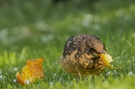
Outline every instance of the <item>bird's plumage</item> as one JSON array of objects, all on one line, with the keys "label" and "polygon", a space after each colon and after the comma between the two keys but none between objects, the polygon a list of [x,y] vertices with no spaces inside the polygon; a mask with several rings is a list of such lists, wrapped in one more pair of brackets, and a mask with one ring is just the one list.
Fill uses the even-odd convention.
[{"label": "bird's plumage", "polygon": [[68,72],[74,75],[84,76],[93,75],[97,75],[99,74],[105,69],[106,65],[105,65],[103,60],[101,60],[101,58],[100,54],[107,54],[106,49],[105,51],[105,46],[103,44],[97,37],[89,35],[83,34],[81,35],[74,36],[69,38],[66,43],[64,48],[63,57],[61,60],[61,64],[64,69]]}]

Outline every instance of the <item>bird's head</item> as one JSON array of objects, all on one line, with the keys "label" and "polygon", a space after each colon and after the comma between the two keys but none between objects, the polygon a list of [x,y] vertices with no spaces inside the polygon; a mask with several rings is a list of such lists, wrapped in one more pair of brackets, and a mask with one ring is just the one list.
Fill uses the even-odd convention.
[{"label": "bird's head", "polygon": [[109,63],[113,61],[111,56],[107,53],[104,45],[97,37],[93,36],[88,36],[90,37],[85,38],[81,44],[82,48],[81,46],[81,50],[83,51],[88,55],[92,55],[96,58],[99,58],[100,61],[101,59],[104,64],[104,66],[111,68],[115,68],[113,66],[109,64]]}]

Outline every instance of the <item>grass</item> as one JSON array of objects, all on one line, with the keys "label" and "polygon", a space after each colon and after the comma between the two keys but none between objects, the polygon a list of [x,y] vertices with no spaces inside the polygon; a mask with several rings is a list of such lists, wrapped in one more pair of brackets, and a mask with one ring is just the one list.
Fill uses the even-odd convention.
[{"label": "grass", "polygon": [[[9,4],[7,2],[0,6],[0,18],[1,16],[0,25],[0,89],[38,89],[36,88],[45,89],[88,89],[86,88],[93,89],[133,89],[135,86],[135,54],[134,56],[135,49],[134,44],[135,46],[135,27],[134,23],[135,7],[134,1],[130,0],[125,0],[125,3],[121,0],[118,1],[116,0],[111,1],[107,0],[103,1],[101,0],[94,2],[92,6],[85,6],[77,8],[77,5],[72,6],[72,3],[59,3],[54,6],[49,1],[45,0],[40,0],[38,5],[36,1],[32,2],[32,1],[27,2],[27,1],[22,2],[18,0],[17,2],[16,0]],[[113,65],[122,67],[122,70],[114,70],[106,68],[102,75],[78,80],[76,77],[69,74],[61,68],[59,63],[62,56],[64,45],[66,41],[69,37],[78,34],[90,34],[95,35],[100,38],[105,45],[108,52],[113,58]],[[20,71],[25,64],[26,60],[31,59],[42,58],[46,59],[43,65],[45,75],[43,80],[37,82],[28,86],[23,86],[19,84],[16,80],[15,75],[17,71]]]}]

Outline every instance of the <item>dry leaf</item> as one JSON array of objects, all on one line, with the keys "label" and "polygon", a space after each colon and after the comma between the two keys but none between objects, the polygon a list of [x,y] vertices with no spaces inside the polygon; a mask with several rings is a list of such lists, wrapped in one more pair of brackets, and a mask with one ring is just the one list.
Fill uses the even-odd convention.
[{"label": "dry leaf", "polygon": [[45,60],[43,58],[39,58],[41,59],[29,60],[25,63],[27,63],[27,65],[23,67],[21,75],[20,72],[18,72],[16,73],[16,77],[19,83],[23,84],[21,85],[33,83],[36,79],[42,79],[43,77],[43,73],[42,62]]}]

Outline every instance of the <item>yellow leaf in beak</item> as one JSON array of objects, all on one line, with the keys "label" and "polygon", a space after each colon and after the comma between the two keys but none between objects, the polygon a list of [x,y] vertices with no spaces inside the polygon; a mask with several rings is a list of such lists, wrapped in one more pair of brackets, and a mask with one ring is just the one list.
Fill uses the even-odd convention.
[{"label": "yellow leaf in beak", "polygon": [[45,60],[43,58],[39,58],[41,59],[29,60],[25,63],[27,63],[27,65],[23,67],[22,72],[22,74],[19,73],[21,72],[17,72],[16,74],[16,77],[19,83],[23,84],[21,85],[33,83],[36,79],[40,79],[43,78],[43,73],[42,62]]},{"label": "yellow leaf in beak", "polygon": [[109,64],[109,63],[113,61],[111,56],[108,54],[107,53],[103,54],[101,52],[100,57],[100,59],[103,61],[104,65],[110,68],[115,68],[113,66]]}]

